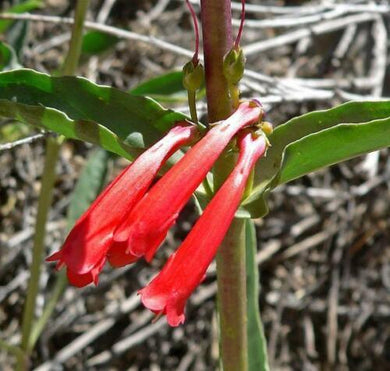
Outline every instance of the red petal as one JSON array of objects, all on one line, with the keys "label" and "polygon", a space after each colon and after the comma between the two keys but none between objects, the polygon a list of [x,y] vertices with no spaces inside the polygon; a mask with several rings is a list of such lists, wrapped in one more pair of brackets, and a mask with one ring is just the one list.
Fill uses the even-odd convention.
[{"label": "red petal", "polygon": [[68,269],[67,271],[67,275],[69,283],[74,286],[80,288],[85,286],[93,282],[93,278],[91,272],[89,272],[85,274],[78,274],[73,272]]},{"label": "red petal", "polygon": [[126,241],[123,243],[116,243],[112,245],[108,253],[107,254],[107,258],[111,266],[116,267],[121,267],[132,263],[138,260],[140,258],[129,253],[126,253],[127,245]]},{"label": "red petal", "polygon": [[98,280],[99,274],[103,268],[106,260],[105,256],[101,261],[97,263],[95,267],[94,267],[88,272],[84,274],[80,274],[71,270],[68,267],[67,271],[67,275],[69,283],[74,286],[78,287],[82,287],[87,285],[91,283],[98,284]]},{"label": "red petal", "polygon": [[122,222],[114,234],[114,240],[118,242],[128,241],[128,248],[131,254],[137,256],[146,255],[147,259],[151,259],[157,249],[166,236],[168,230],[174,223],[179,213],[193,193],[203,180],[219,156],[237,131],[246,126],[251,125],[257,122],[262,112],[260,107],[250,102],[246,102],[241,104],[235,113],[227,119],[210,130],[203,139],[187,152],[185,156],[158,181]]},{"label": "red petal", "polygon": [[90,283],[92,278],[97,283],[97,275],[96,268],[106,257],[107,252],[111,245],[114,230],[123,219],[143,196],[150,186],[157,173],[166,160],[181,146],[192,140],[196,132],[196,128],[186,124],[176,126],[170,130],[166,136],[141,155],[116,178],[100,195],[86,212],[78,220],[68,236],[61,250],[49,257],[49,261],[58,260],[60,266],[65,264],[69,272],[70,281],[79,286],[86,282]]},{"label": "red petal", "polygon": [[249,175],[258,158],[263,154],[266,148],[266,141],[264,137],[253,138],[250,132],[239,139],[240,154],[237,164],[232,172],[206,208],[204,212],[180,247],[170,258],[160,273],[143,289],[139,291],[143,304],[152,311],[166,314],[168,323],[172,326],[176,326],[184,321],[184,307],[187,299],[204,278],[205,273],[225,235],[239,206],[245,187]]}]

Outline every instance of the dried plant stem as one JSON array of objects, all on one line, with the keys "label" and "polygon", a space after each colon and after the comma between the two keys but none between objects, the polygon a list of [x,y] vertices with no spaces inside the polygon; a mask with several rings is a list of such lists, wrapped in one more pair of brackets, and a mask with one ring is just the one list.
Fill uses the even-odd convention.
[{"label": "dried plant stem", "polygon": [[[245,223],[235,218],[220,248],[217,258],[218,304],[220,335],[220,355],[223,371],[244,371],[248,370],[247,355],[246,308],[245,232]],[[232,104],[229,95],[228,84],[223,73],[223,57],[233,46],[231,23],[231,0],[201,0],[201,16],[202,20],[206,85],[209,122],[214,122],[228,117],[232,111]],[[235,159],[225,153],[216,163],[214,171],[214,190],[218,189],[230,172]]]}]

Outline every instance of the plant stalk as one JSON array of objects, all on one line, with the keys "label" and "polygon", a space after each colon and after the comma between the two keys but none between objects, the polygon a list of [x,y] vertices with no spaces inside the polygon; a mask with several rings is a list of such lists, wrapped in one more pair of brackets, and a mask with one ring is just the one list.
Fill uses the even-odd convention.
[{"label": "plant stalk", "polygon": [[191,120],[196,124],[198,124],[198,119],[196,105],[196,91],[187,90],[188,98],[188,102],[190,110]]},{"label": "plant stalk", "polygon": [[[33,245],[32,263],[30,269],[30,277],[27,292],[27,296],[24,309],[22,325],[22,333],[21,348],[25,354],[26,361],[31,350],[28,346],[32,325],[34,319],[36,299],[39,290],[39,286],[42,258],[43,258],[46,223],[52,200],[53,192],[52,192],[56,176],[55,171],[59,150],[58,138],[48,137],[46,140],[46,158],[41,183],[41,188],[38,203],[38,207]],[[23,371],[28,366],[19,362],[18,369]]]},{"label": "plant stalk", "polygon": [[83,38],[83,27],[89,5],[90,0],[80,0],[76,2],[75,16],[74,23],[72,29],[72,34],[69,47],[68,53],[66,57],[62,71],[62,75],[74,75],[76,72],[78,66],[81,53],[82,42]]},{"label": "plant stalk", "polygon": [[245,219],[239,219],[235,218],[232,223],[217,256],[218,305],[219,315],[221,363],[223,371],[244,371],[248,370],[247,316],[246,282],[245,239]]},{"label": "plant stalk", "polygon": [[[27,294],[22,323],[21,349],[24,353],[24,357],[17,357],[17,370],[23,371],[28,369],[29,355],[39,334],[35,332],[33,341],[31,341],[32,330],[35,311],[36,299],[39,289],[40,276],[44,250],[44,243],[46,232],[46,224],[52,200],[54,184],[56,175],[55,170],[59,155],[60,146],[64,139],[63,137],[58,138],[48,137],[46,141],[46,158],[41,183],[41,188],[38,203],[38,207],[33,246],[33,254],[32,264],[30,270],[30,277],[27,290]],[[71,40],[69,50],[63,68],[62,75],[71,75],[75,74],[81,52],[83,25],[89,4],[89,0],[82,0],[77,2],[75,13],[75,22],[73,26]]]},{"label": "plant stalk", "polygon": [[36,321],[31,329],[29,339],[28,348],[32,350],[34,347],[47,322],[50,318],[55,309],[56,305],[62,294],[67,285],[66,269],[58,273],[54,287],[50,295],[49,300],[45,306],[42,314]]},{"label": "plant stalk", "polygon": [[[248,371],[247,319],[245,251],[245,221],[235,218],[217,254],[218,305],[220,341],[220,356],[223,371]],[[201,17],[202,21],[206,87],[209,122],[215,122],[227,118],[232,112],[232,104],[229,94],[229,87],[223,72],[223,56],[233,47],[231,20],[231,0],[201,0]],[[236,157],[225,152],[217,162],[214,168],[214,191],[220,187],[233,168]]]},{"label": "plant stalk", "polygon": [[231,19],[231,4],[230,0],[201,0],[201,16],[202,26],[204,55],[206,90],[209,122],[215,122],[226,118],[232,113],[232,107],[229,96],[228,83],[223,73],[223,61],[224,55],[233,47]]}]

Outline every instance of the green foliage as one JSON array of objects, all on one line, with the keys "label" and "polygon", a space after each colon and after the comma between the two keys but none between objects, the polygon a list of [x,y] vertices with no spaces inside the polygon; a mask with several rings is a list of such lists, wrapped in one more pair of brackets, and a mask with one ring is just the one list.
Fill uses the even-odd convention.
[{"label": "green foliage", "polygon": [[0,143],[4,143],[11,142],[18,140],[24,137],[25,137],[31,133],[31,126],[28,125],[23,123],[16,122],[12,122],[0,126]]},{"label": "green foliage", "polygon": [[[95,143],[105,149],[130,159],[160,138],[162,133],[170,128],[176,122],[187,118],[180,113],[165,109],[153,100],[142,96],[126,93],[113,88],[97,85],[83,78],[75,77],[53,77],[30,70],[23,69],[0,73],[0,116],[8,117],[65,135],[67,137]],[[390,102],[381,102],[350,102],[329,110],[312,112],[295,118],[276,128],[269,138],[272,145],[269,149],[266,156],[258,162],[255,175],[253,191],[236,215],[242,217],[260,217],[268,212],[266,201],[268,192],[277,186],[316,170],[367,152],[390,146]],[[183,73],[172,73],[149,81],[134,89],[135,94],[167,94],[177,91]],[[209,198],[198,191],[198,197],[203,205]]]},{"label": "green foliage", "polygon": [[[40,0],[28,0],[18,4],[17,4],[8,9],[7,8],[7,13],[14,13],[18,14],[31,11],[42,6],[44,1]],[[11,20],[0,20],[0,34],[5,32],[15,21]]]},{"label": "green foliage", "polygon": [[14,71],[0,73],[0,116],[13,118],[25,123],[56,132],[70,138],[77,139],[97,144],[104,148],[121,156],[131,158],[139,153],[141,149],[149,146],[159,139],[163,133],[178,121],[186,119],[184,115],[164,108],[151,99],[139,96],[135,96],[110,87],[96,85],[86,79],[78,77],[54,77],[31,70],[23,69]]},{"label": "green foliage", "polygon": [[174,71],[159,76],[146,81],[142,83],[135,88],[130,91],[133,94],[139,96],[148,96],[162,102],[187,102],[187,93],[182,84],[183,75],[183,71]]},{"label": "green foliage", "polygon": [[315,133],[293,143],[287,147],[284,156],[280,173],[276,181],[279,184],[285,183],[326,166],[334,164],[354,157],[363,154],[389,146],[390,146],[390,116],[388,119],[376,120],[358,125],[354,124],[342,124],[319,133]]},{"label": "green foliage", "polygon": [[[23,49],[27,41],[27,37],[29,32],[30,26],[30,22],[21,20],[16,22],[7,30],[6,34],[6,38],[7,42],[13,49],[15,54],[18,58],[22,58],[23,54]],[[22,66],[16,66],[12,68],[22,68]]]},{"label": "green foliage", "polygon": [[246,247],[246,263],[247,285],[247,325],[248,347],[248,371],[269,371],[266,340],[262,323],[260,319],[259,298],[259,281],[258,266],[256,262],[257,243],[254,222],[247,218],[245,227]]},{"label": "green foliage", "polygon": [[[183,85],[183,71],[173,71],[148,80],[142,83],[130,91],[133,95],[148,96],[160,102],[173,103],[183,103],[187,102],[187,92]],[[205,96],[205,89],[203,84],[197,95],[198,98]]]},{"label": "green foliage", "polygon": [[349,102],[328,110],[312,112],[292,119],[284,124],[277,127],[269,138],[272,145],[269,149],[266,156],[257,163],[253,191],[251,195],[244,203],[243,208],[253,217],[261,217],[268,212],[266,201],[267,193],[278,185],[282,184],[311,172],[365,153],[390,146],[390,101],[377,101],[375,102]]},{"label": "green foliage", "polygon": [[84,213],[95,199],[102,189],[106,178],[107,168],[109,156],[108,152],[100,148],[97,148],[91,152],[73,191],[68,210],[68,220],[69,228],[71,228],[79,217]]},{"label": "green foliage", "polygon": [[92,55],[99,54],[109,49],[114,46],[119,41],[118,37],[97,31],[89,31],[83,36],[82,45],[82,53],[85,54]]},{"label": "green foliage", "polygon": [[7,44],[0,41],[0,71],[2,71],[14,69],[22,67],[19,65],[16,54],[14,50],[8,45]]}]

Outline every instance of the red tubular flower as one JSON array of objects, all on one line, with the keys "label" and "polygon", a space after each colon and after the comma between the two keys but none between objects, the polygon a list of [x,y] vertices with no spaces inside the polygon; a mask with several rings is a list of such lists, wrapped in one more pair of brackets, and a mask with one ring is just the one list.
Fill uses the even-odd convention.
[{"label": "red tubular flower", "polygon": [[[97,283],[98,276],[107,258],[107,252],[112,243],[113,234],[115,229],[140,199],[144,196],[162,165],[179,147],[188,143],[193,139],[197,130],[194,126],[189,126],[185,124],[180,124],[171,129],[166,136],[143,153],[116,178],[99,196],[90,207],[78,220],[68,236],[61,250],[48,257],[46,261],[57,261],[57,269],[66,264],[68,278],[71,284],[81,287],[93,282]],[[138,259],[134,256],[127,256],[127,263]]]},{"label": "red tubular flower", "polygon": [[239,140],[240,154],[237,164],[232,172],[206,208],[204,212],[180,247],[168,260],[161,272],[143,289],[139,291],[143,304],[149,309],[158,314],[166,314],[168,323],[172,326],[177,326],[185,321],[184,308],[187,299],[203,279],[207,269],[214,257],[231,223],[243,195],[248,177],[258,158],[264,154],[267,145],[265,136],[254,137],[252,133],[244,133]]},{"label": "red tubular flower", "polygon": [[[212,167],[215,162],[234,135],[242,128],[258,122],[263,109],[255,102],[243,102],[229,118],[218,124],[209,131],[204,138],[188,151],[184,157],[164,175],[150,191],[134,208],[114,233],[113,253],[119,256],[124,261],[126,253],[140,257],[144,255],[147,261],[151,260],[155,252],[166,236],[168,230],[174,223],[181,210]],[[127,250],[125,248],[127,242]]]}]

